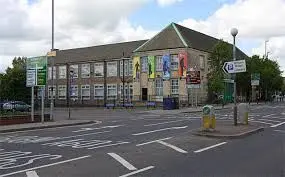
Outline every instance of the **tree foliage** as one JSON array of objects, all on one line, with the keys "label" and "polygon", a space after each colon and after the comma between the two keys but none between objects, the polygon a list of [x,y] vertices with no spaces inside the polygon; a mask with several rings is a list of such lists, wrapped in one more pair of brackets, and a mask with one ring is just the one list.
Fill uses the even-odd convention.
[{"label": "tree foliage", "polygon": [[26,87],[26,58],[22,57],[15,57],[13,61],[12,66],[7,68],[5,73],[0,76],[1,82],[0,88],[1,92],[0,91],[0,96],[2,100],[19,100],[28,101],[29,99],[30,93],[29,88]]}]

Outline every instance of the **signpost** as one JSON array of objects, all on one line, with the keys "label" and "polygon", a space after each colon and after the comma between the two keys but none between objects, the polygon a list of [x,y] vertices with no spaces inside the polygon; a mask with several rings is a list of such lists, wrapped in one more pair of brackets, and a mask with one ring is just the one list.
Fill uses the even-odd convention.
[{"label": "signpost", "polygon": [[[45,56],[42,56],[38,57],[28,58],[26,61],[26,86],[32,88],[31,109],[31,120],[34,121],[34,87],[37,86],[42,87],[42,92],[44,92],[45,84],[46,86],[47,68],[47,57]],[[42,93],[42,122],[44,122],[44,93]]]},{"label": "signpost", "polygon": [[246,72],[246,61],[244,60],[235,60],[237,61],[225,62],[223,66],[223,71],[228,74],[240,73],[245,72]]}]

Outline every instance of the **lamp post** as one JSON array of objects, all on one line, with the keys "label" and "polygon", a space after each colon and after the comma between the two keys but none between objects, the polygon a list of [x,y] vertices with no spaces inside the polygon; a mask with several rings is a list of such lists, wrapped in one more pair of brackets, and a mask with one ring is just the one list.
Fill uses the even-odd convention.
[{"label": "lamp post", "polygon": [[[50,116],[52,121],[54,117],[53,115],[54,103],[54,57],[51,57],[51,69],[52,67],[51,71],[52,69],[51,73],[52,72],[51,76],[52,81],[51,94],[52,92],[51,96],[50,111]],[[51,50],[53,53],[54,49],[54,0],[52,0],[52,48]]]},{"label": "lamp post", "polygon": [[[237,98],[236,83],[236,74],[231,75],[233,76],[234,84],[234,125],[237,126]],[[236,59],[236,51],[235,40],[238,33],[238,30],[236,28],[232,28],[234,29],[231,29],[231,34],[233,37],[233,61],[237,60]]]},{"label": "lamp post", "polygon": [[265,50],[264,57],[266,60],[268,56],[267,49],[267,44],[269,41],[270,40],[265,40]]}]

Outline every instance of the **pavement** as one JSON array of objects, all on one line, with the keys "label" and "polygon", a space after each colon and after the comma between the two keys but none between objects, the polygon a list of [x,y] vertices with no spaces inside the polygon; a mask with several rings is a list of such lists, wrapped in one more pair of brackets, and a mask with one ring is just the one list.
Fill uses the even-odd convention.
[{"label": "pavement", "polygon": [[[0,134],[0,177],[12,176],[17,177],[103,177],[125,177],[129,176],[164,177],[178,177],[198,176],[209,177],[216,176],[223,177],[236,176],[259,177],[265,176],[282,177],[285,173],[285,104],[274,104],[270,105],[260,105],[251,107],[250,120],[251,125],[264,127],[264,131],[241,138],[235,139],[212,138],[193,135],[193,132],[201,126],[201,112],[189,113],[165,114],[141,113],[131,110],[127,111],[123,110],[99,112],[85,111],[78,111],[75,115],[79,115],[78,120],[99,120],[101,124],[91,124],[54,128],[5,133]],[[217,122],[224,121],[233,122],[231,109],[216,110]]]}]

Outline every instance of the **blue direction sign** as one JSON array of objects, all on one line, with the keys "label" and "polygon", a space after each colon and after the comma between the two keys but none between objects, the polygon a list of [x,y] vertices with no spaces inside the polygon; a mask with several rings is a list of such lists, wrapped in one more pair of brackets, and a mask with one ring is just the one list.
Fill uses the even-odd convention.
[{"label": "blue direction sign", "polygon": [[238,60],[230,62],[225,62],[223,66],[223,71],[226,73],[230,74],[235,73],[239,73],[246,72],[246,64],[245,60]]}]

